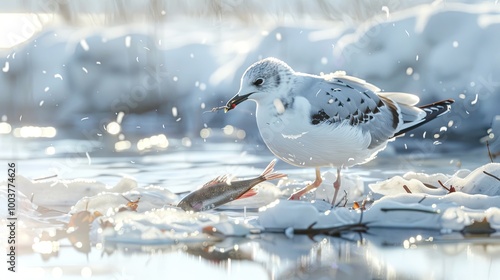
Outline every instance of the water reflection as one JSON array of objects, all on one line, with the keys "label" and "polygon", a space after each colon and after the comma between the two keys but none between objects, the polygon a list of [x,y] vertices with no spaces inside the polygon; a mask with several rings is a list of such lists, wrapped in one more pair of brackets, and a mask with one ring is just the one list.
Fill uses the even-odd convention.
[{"label": "water reflection", "polygon": [[[77,256],[67,248],[60,248],[60,257],[71,255],[71,260],[77,262],[70,266],[59,265],[58,271],[65,275],[76,267],[86,268],[95,277],[115,277],[119,275],[133,279],[147,276],[157,279],[164,277],[183,277],[183,279],[201,279],[198,277],[221,276],[227,279],[463,279],[475,277],[479,279],[493,279],[500,271],[500,239],[467,239],[460,235],[442,235],[438,232],[419,230],[373,229],[368,232],[347,234],[340,237],[322,236],[309,237],[302,235],[289,238],[282,234],[263,234],[249,238],[227,238],[221,242],[185,243],[159,246],[108,243],[86,252],[86,258]],[[54,270],[55,259],[44,258],[43,262],[33,260],[33,256],[24,256],[31,259],[30,264],[49,273]],[[404,241],[420,235],[422,240],[407,248],[403,246]]]}]

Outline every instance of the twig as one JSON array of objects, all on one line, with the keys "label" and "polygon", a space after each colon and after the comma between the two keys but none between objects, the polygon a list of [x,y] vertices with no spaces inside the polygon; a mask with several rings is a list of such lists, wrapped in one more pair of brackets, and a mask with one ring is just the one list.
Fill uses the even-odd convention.
[{"label": "twig", "polygon": [[489,141],[486,141],[486,145],[488,153],[490,160],[491,163],[493,163],[493,156],[490,150],[489,143]]},{"label": "twig", "polygon": [[500,181],[500,178],[486,171],[483,171],[483,173],[492,177]]},{"label": "twig", "polygon": [[442,187],[448,191],[448,193],[451,193],[456,191],[455,186],[454,188],[451,184],[450,187],[451,188],[447,188],[439,179],[438,182]]},{"label": "twig", "polygon": [[424,195],[421,200],[418,201],[418,203],[420,203],[425,200],[427,196],[425,195]]},{"label": "twig", "polygon": [[436,214],[440,213],[438,211],[422,209],[406,208],[381,208],[380,210],[384,212],[397,211],[403,211],[416,212],[420,212],[432,214]]},{"label": "twig", "polygon": [[346,206],[348,201],[347,197],[347,193],[344,189],[344,195],[340,201],[334,206],[337,207],[343,202],[341,201],[345,201],[343,207],[345,207]]},{"label": "twig", "polygon": [[412,193],[410,189],[405,185],[403,185],[403,187],[406,192],[411,194]]},{"label": "twig", "polygon": [[450,189],[445,186],[439,179],[438,182],[442,187],[448,191],[450,191]]},{"label": "twig", "polygon": [[52,175],[44,177],[33,179],[33,181],[39,181],[48,179],[55,178],[59,175],[56,174],[54,175]]}]

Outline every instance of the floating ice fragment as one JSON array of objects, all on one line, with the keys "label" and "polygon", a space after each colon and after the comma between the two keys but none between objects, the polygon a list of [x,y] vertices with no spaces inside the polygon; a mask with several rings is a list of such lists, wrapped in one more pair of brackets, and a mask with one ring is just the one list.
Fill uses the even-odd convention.
[{"label": "floating ice fragment", "polygon": [[91,160],[90,156],[88,152],[85,153],[88,161],[88,165],[91,165]]},{"label": "floating ice fragment", "polygon": [[381,10],[386,13],[386,18],[389,18],[390,16],[390,12],[388,7],[386,6],[382,6]]},{"label": "floating ice fragment", "polygon": [[126,36],[125,39],[125,44],[126,48],[129,48],[131,45],[131,36]]},{"label": "floating ice fragment", "polygon": [[408,67],[406,70],[406,74],[409,76],[413,74],[413,68],[412,67]]},{"label": "floating ice fragment", "polygon": [[82,70],[86,73],[88,73],[88,70],[84,67],[82,67]]},{"label": "floating ice fragment", "polygon": [[457,48],[459,45],[458,41],[453,41],[453,42],[452,44],[454,48]]},{"label": "floating ice fragment", "polygon": [[82,47],[84,51],[88,51],[89,50],[89,46],[85,39],[82,39],[80,42],[80,46]]},{"label": "floating ice fragment", "polygon": [[60,75],[62,74],[56,74],[55,73],[54,78],[60,78],[58,79],[63,80],[62,76]]},{"label": "floating ice fragment", "polygon": [[45,87],[44,92],[48,92],[50,88],[51,87]]},{"label": "floating ice fragment", "polygon": [[277,41],[281,41],[282,40],[282,36],[281,33],[277,32],[279,33],[276,33],[276,39]]},{"label": "floating ice fragment", "polygon": [[177,117],[178,115],[178,111],[176,107],[174,107],[176,106],[172,107],[172,113],[173,117]]},{"label": "floating ice fragment", "polygon": [[477,103],[478,99],[478,95],[476,92],[475,98],[472,102],[471,100],[471,105],[475,105]]},{"label": "floating ice fragment", "polygon": [[41,100],[39,103],[40,108],[44,103],[44,100]]},{"label": "floating ice fragment", "polygon": [[119,124],[121,124],[122,121],[125,114],[124,112],[119,112],[117,115],[117,121],[115,121]]},{"label": "floating ice fragment", "polygon": [[2,69],[3,72],[8,72],[9,70],[9,63],[10,62],[6,61],[4,67]]}]

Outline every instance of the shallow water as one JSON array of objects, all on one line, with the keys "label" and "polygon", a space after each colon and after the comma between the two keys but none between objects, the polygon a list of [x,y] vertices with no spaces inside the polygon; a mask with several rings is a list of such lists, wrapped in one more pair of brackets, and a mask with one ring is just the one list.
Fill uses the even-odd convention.
[{"label": "shallow water", "polygon": [[[420,229],[393,229],[371,228],[362,232],[349,232],[339,236],[318,235],[314,236],[301,235],[287,236],[281,233],[267,233],[251,235],[247,238],[229,237],[221,241],[187,242],[178,241],[161,244],[138,244],[123,242],[92,243],[75,246],[75,240],[62,239],[56,244],[58,248],[46,251],[33,247],[33,236],[59,228],[68,217],[64,213],[49,211],[34,221],[35,227],[21,229],[27,233],[18,232],[17,238],[22,245],[18,247],[18,279],[79,279],[83,278],[102,279],[136,279],[140,278],[161,279],[173,277],[188,279],[312,279],[459,279],[474,277],[481,279],[492,279],[500,273],[500,239],[496,236],[465,236],[459,233],[445,233]],[[10,143],[11,151],[21,150],[34,156],[31,160],[21,154],[16,159],[4,154],[2,162],[14,161],[18,167],[18,174],[32,179],[57,174],[59,179],[91,179],[113,186],[124,177],[131,177],[143,186],[152,184],[164,187],[175,193],[186,193],[217,175],[231,173],[244,177],[257,175],[273,157],[265,150],[249,149],[247,145],[235,143],[198,143],[191,147],[175,146],[166,150],[132,155],[112,156],[107,152],[94,151],[88,154],[73,152],[51,155],[36,154],[49,144],[44,141],[30,141],[28,145]],[[388,151],[369,164],[342,171],[345,176],[360,176],[365,186],[369,183],[413,171],[432,173],[441,172],[450,174],[461,168],[474,168],[489,161],[482,151],[475,151],[460,155],[393,155]],[[275,170],[286,173],[298,181],[313,180],[313,170],[295,168],[279,161]],[[79,141],[66,140],[50,142],[60,150],[77,146]],[[90,242],[87,236],[80,242]],[[244,215],[241,213],[228,213],[228,215]]]}]

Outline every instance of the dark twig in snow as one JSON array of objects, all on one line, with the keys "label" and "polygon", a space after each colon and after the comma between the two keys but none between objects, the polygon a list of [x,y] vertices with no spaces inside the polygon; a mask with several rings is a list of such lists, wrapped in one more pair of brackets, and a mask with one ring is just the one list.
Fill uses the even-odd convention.
[{"label": "dark twig in snow", "polygon": [[403,187],[406,192],[411,194],[412,193],[410,189],[409,189],[407,185],[403,185]]},{"label": "dark twig in snow", "polygon": [[486,145],[488,153],[490,160],[491,163],[493,163],[493,156],[490,150],[489,143],[489,141],[486,141]]},{"label": "dark twig in snow", "polygon": [[384,212],[397,211],[403,211],[416,212],[420,212],[432,214],[439,214],[439,212],[434,210],[421,209],[407,208],[381,208],[380,210]]},{"label": "dark twig in snow", "polygon": [[492,177],[500,181],[500,178],[486,171],[483,171],[483,173]]},{"label": "dark twig in snow", "polygon": [[339,206],[344,200],[344,205],[341,207],[345,207],[346,206],[348,201],[347,197],[347,193],[344,189],[344,195],[340,201],[335,205],[335,207],[339,207]]},{"label": "dark twig in snow", "polygon": [[418,203],[420,203],[425,200],[427,196],[425,195],[424,195],[421,200],[418,201]]},{"label": "dark twig in snow", "polygon": [[448,191],[448,193],[451,193],[456,191],[455,186],[454,188],[451,184],[450,187],[451,188],[447,188],[439,179],[438,182],[442,187]]},{"label": "dark twig in snow", "polygon": [[54,175],[49,176],[38,178],[32,180],[34,181],[39,181],[48,179],[55,178],[59,175],[56,174]]},{"label": "dark twig in snow", "polygon": [[320,234],[324,235],[335,236],[339,236],[345,232],[364,232],[368,229],[367,224],[358,223],[354,224],[349,224],[338,226],[326,228],[313,228],[316,222],[312,224],[306,229],[295,229],[293,234],[307,234],[308,236],[312,236]]}]

